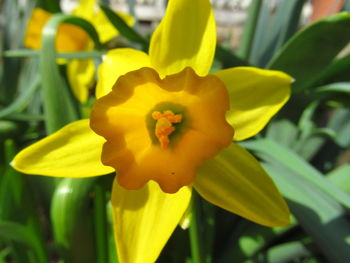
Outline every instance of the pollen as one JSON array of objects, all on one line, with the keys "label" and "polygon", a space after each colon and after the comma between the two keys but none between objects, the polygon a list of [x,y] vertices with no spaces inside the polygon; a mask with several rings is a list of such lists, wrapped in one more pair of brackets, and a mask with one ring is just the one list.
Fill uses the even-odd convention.
[{"label": "pollen", "polygon": [[167,110],[162,113],[158,111],[154,111],[152,114],[152,118],[158,122],[156,122],[155,131],[155,135],[157,138],[159,142],[162,149],[167,149],[168,146],[170,141],[169,137],[175,130],[175,126],[174,128],[173,124],[181,123],[182,119],[182,114],[174,114],[171,110]]}]

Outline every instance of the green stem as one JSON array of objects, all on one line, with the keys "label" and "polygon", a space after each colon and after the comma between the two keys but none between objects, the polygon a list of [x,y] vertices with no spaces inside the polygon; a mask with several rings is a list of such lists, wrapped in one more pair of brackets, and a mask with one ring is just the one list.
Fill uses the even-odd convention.
[{"label": "green stem", "polygon": [[106,196],[103,188],[100,183],[96,183],[94,187],[95,197],[95,202],[94,200],[95,208],[95,217],[94,215],[95,223],[95,230],[97,250],[97,263],[103,263],[108,262],[108,247],[107,230],[107,226],[106,221],[107,223],[106,200]]},{"label": "green stem", "polygon": [[205,237],[204,235],[205,241],[204,249],[205,257],[205,262],[208,263],[212,262],[212,258],[213,246],[215,230],[215,209],[213,205],[211,203],[205,202],[203,205],[204,214],[205,218]]},{"label": "green stem", "polygon": [[244,27],[244,31],[237,51],[237,55],[243,59],[248,60],[251,52],[252,44],[253,43],[258,19],[262,2],[262,0],[253,0],[249,9],[248,18]]},{"label": "green stem", "polygon": [[198,221],[198,206],[199,198],[197,194],[193,190],[192,199],[192,206],[191,223],[189,228],[190,244],[191,245],[192,263],[204,263],[202,248],[201,239]]}]

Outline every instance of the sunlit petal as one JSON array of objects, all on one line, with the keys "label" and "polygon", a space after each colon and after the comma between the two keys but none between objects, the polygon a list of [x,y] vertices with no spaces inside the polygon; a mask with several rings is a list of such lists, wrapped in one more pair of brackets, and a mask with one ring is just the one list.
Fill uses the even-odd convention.
[{"label": "sunlit petal", "polygon": [[189,204],[191,196],[191,191],[189,187],[184,187],[175,194],[165,194],[159,187],[157,183],[151,181],[139,190],[126,190],[118,185],[117,181],[115,180],[112,193],[112,202],[113,208],[115,236],[117,244],[119,258],[121,263],[153,263],[156,259],[167,241],[181,219]]},{"label": "sunlit petal", "polygon": [[103,63],[99,66],[98,75],[98,81],[96,91],[96,97],[99,98],[107,94],[111,91],[113,86],[118,78],[122,75],[126,74],[127,72],[139,69],[143,67],[150,67],[150,61],[148,55],[145,53],[137,50],[126,48],[122,48],[109,51],[103,58]]},{"label": "sunlit petal", "polygon": [[107,174],[114,171],[112,168],[102,165],[100,158],[104,139],[96,134],[90,129],[88,120],[81,120],[72,123],[64,127],[55,133],[37,142],[21,151],[11,163],[14,168],[24,173],[62,177],[87,177]]},{"label": "sunlit petal", "polygon": [[225,149],[216,157],[203,164],[198,170],[198,174],[194,184],[195,189],[206,199],[210,202],[231,212],[235,213],[257,223],[268,226],[274,226],[287,225],[289,222],[289,212],[288,207],[276,188],[273,182],[263,169],[255,158],[244,149],[236,144],[232,144],[231,146]]},{"label": "sunlit petal", "polygon": [[69,83],[75,96],[80,102],[84,103],[88,100],[89,90],[91,88],[94,81],[95,73],[95,68],[94,61],[90,59],[74,59],[69,62],[67,66],[67,71]]},{"label": "sunlit petal", "polygon": [[215,73],[225,84],[229,92],[231,109],[227,116],[229,123],[234,127],[235,131],[234,140],[243,140],[256,134],[263,129],[268,122],[286,102],[290,95],[290,86],[292,82],[292,78],[288,75],[280,71],[266,70],[248,67],[237,67],[219,71]]},{"label": "sunlit petal", "polygon": [[177,73],[186,67],[191,67],[200,75],[206,75],[211,67],[214,55],[216,42],[216,33],[215,22],[211,6],[208,0],[176,0],[178,1],[170,0],[167,7],[166,13],[160,24],[152,36],[150,47],[150,56],[153,67],[155,67],[162,77],[166,75]]}]

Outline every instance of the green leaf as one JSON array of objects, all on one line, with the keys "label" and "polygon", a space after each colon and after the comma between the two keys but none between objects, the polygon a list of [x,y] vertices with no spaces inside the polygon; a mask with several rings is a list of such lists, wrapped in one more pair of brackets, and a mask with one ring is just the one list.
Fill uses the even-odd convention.
[{"label": "green leaf", "polygon": [[29,257],[32,261],[30,262],[44,263],[48,263],[49,261],[46,255],[46,253],[42,248],[41,243],[31,232],[28,228],[22,225],[8,221],[0,220],[0,235],[1,239],[7,239],[21,244],[27,247],[32,249],[35,253],[35,257]]},{"label": "green leaf", "polygon": [[20,93],[18,97],[7,107],[3,109],[0,109],[0,118],[3,118],[15,112],[21,111],[31,100],[32,96],[39,86],[40,81],[40,77],[37,73],[36,77],[33,82],[28,85],[27,89]]},{"label": "green leaf", "polygon": [[267,262],[271,263],[284,262],[306,262],[311,263],[308,261],[304,261],[306,257],[307,258],[311,257],[312,254],[304,243],[305,242],[298,241],[295,241],[286,243],[280,244],[278,244],[268,249],[264,258]]},{"label": "green leaf", "polygon": [[[82,51],[80,52],[57,52],[56,55],[57,58],[76,59],[96,58],[100,58],[107,52],[103,51]],[[40,55],[40,51],[23,49],[19,49],[17,50],[8,50],[4,52],[4,56],[7,57],[36,57]]]},{"label": "green leaf", "polygon": [[348,73],[348,72],[350,65],[350,54],[340,58],[337,58],[322,71],[315,75],[309,85],[310,87],[313,86],[319,86],[335,82],[348,82],[350,81],[350,77]]},{"label": "green leaf", "polygon": [[149,42],[135,30],[128,25],[126,23],[119,15],[112,10],[106,5],[102,3],[98,3],[101,9],[114,27],[118,30],[120,34],[127,38],[130,41],[138,43],[142,45],[144,50],[148,50]]},{"label": "green leaf", "polygon": [[313,92],[317,94],[327,94],[325,95],[332,93],[341,93],[345,95],[350,95],[350,82],[341,82],[337,83],[334,83],[316,88]]},{"label": "green leaf", "polygon": [[318,171],[312,166],[304,160],[300,158],[297,154],[282,146],[268,139],[260,139],[262,140],[248,141],[241,144],[248,149],[263,155],[262,156],[264,160],[274,160],[283,165],[292,171],[301,175],[304,179],[317,186],[344,206],[350,209],[350,196],[346,193],[339,189],[331,183]]},{"label": "green leaf", "polygon": [[346,109],[338,109],[332,114],[329,122],[327,126],[331,129],[335,131],[337,135],[334,139],[337,144],[342,147],[346,147],[350,145],[350,135],[349,137],[350,131],[350,110]]},{"label": "green leaf", "polygon": [[296,0],[294,1],[281,1],[277,6],[276,11],[271,14],[269,5],[266,9],[267,14],[262,14],[257,28],[257,33],[259,36],[254,41],[252,56],[250,57],[250,61],[254,64],[264,68],[265,66],[271,58],[297,30],[301,13],[305,0]]},{"label": "green leaf", "polygon": [[55,239],[61,255],[66,262],[74,262],[78,263],[82,262],[87,263],[96,263],[96,253],[93,229],[93,222],[92,218],[93,214],[89,205],[89,194],[91,191],[96,178],[97,177],[80,179],[74,178],[65,178],[60,182],[55,191],[52,202],[51,213],[51,220]]},{"label": "green leaf", "polygon": [[282,119],[280,120],[276,120],[270,123],[268,127],[267,126],[266,137],[273,140],[287,147],[292,147],[295,145],[295,141],[297,140],[299,132],[297,126],[292,122],[286,119]]},{"label": "green leaf", "polygon": [[247,20],[245,22],[243,34],[240,41],[238,48],[237,53],[238,56],[244,59],[249,60],[250,54],[254,39],[254,37],[258,21],[260,9],[263,1],[261,0],[253,0],[250,7],[249,6],[249,11]]},{"label": "green leaf", "polygon": [[248,259],[252,259],[255,255],[263,250],[270,245],[274,243],[290,230],[296,228],[296,221],[294,217],[292,217],[291,224],[285,227],[278,227],[270,228],[259,225],[245,220],[239,224],[236,224],[231,237],[228,248],[220,259],[220,262],[229,262],[233,259],[235,259],[235,262],[243,262]]},{"label": "green leaf", "polygon": [[329,180],[333,183],[338,187],[344,191],[350,194],[350,164],[345,164],[341,166],[332,171],[327,174]]},{"label": "green leaf", "polygon": [[94,193],[95,197],[94,202],[95,207],[94,220],[96,242],[97,258],[96,263],[104,263],[108,261],[109,253],[107,225],[107,205],[106,192],[102,186],[99,182],[94,185]]},{"label": "green leaf", "polygon": [[305,178],[302,174],[295,172],[285,166],[285,164],[281,165],[271,160],[263,165],[269,174],[271,176],[286,199],[293,214],[297,219],[299,223],[307,233],[311,236],[315,243],[330,262],[339,263],[346,263],[350,257],[350,252],[349,248],[350,244],[350,223],[347,219],[345,212],[340,205],[333,199],[328,196],[319,186]]},{"label": "green leaf", "polygon": [[0,220],[0,234],[1,238],[6,239],[7,239],[18,242],[25,245],[29,247],[31,247],[31,246],[33,242],[33,237],[26,227],[22,225],[8,221],[6,221]]},{"label": "green leaf", "polygon": [[350,39],[350,13],[340,13],[338,14],[321,19],[307,27],[298,33],[291,39],[287,43],[274,57],[270,62],[268,66],[271,69],[281,70],[293,76],[296,80],[293,86],[294,92],[299,92],[309,87],[310,83],[314,83],[314,77],[327,67],[335,57],[348,43]]},{"label": "green leaf", "polygon": [[[24,258],[30,258],[33,251],[27,251],[17,245],[25,244],[26,246],[34,249],[36,260],[32,261],[42,263],[48,262],[46,251],[46,246],[44,240],[39,218],[31,189],[26,177],[16,171],[8,165],[0,178],[0,221],[5,223],[2,226],[0,222],[0,236],[4,235],[11,240],[16,242],[13,245],[15,251],[23,255]],[[4,145],[5,147],[5,158],[7,165],[12,160],[16,152],[15,146],[12,140],[7,140]],[[3,228],[7,228],[8,233],[3,230]],[[6,224],[10,221],[14,222],[10,224]],[[19,236],[23,234],[23,239]],[[17,244],[19,242],[22,244]]]},{"label": "green leaf", "polygon": [[88,33],[98,49],[100,46],[98,35],[94,27],[86,20],[80,18],[59,14],[57,14],[52,16],[43,29],[42,42],[42,48],[40,52],[40,73],[42,80],[42,84],[44,104],[44,108],[46,128],[48,133],[52,133],[72,121],[79,119],[79,112],[77,102],[74,98],[65,81],[60,74],[56,59],[55,40],[57,31],[60,24],[65,23],[70,23],[81,27]]}]

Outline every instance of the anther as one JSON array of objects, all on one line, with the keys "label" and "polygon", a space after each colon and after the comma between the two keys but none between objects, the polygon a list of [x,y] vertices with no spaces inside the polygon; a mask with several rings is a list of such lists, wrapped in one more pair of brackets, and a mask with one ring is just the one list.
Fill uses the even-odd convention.
[{"label": "anther", "polygon": [[174,122],[175,123],[180,123],[182,120],[182,114],[174,114],[171,110],[167,110],[162,113],[158,111],[153,112],[152,114],[152,118],[157,121],[156,124],[155,130],[155,134],[159,142],[162,149],[166,149],[168,146],[170,141],[169,138],[170,134],[175,131],[175,127],[173,127]]}]

